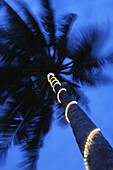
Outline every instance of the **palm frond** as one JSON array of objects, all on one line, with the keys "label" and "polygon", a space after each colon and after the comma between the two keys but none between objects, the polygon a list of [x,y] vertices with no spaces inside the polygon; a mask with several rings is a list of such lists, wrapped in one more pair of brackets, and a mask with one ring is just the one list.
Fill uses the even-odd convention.
[{"label": "palm frond", "polygon": [[30,125],[29,123],[29,128],[27,130],[30,135],[29,136],[25,141],[24,139],[24,143],[21,149],[22,149],[23,152],[24,150],[24,155],[25,159],[20,165],[22,168],[23,166],[27,168],[25,169],[32,169],[34,170],[36,167],[37,160],[39,156],[39,150],[42,146],[42,142],[43,136],[42,130],[44,125],[43,124],[43,120],[41,120],[41,118],[37,120],[36,117],[34,121],[32,120]]},{"label": "palm frond", "polygon": [[67,15],[62,17],[61,20],[61,26],[60,24],[58,30],[63,37],[61,37],[66,39],[66,37],[67,37],[69,32],[71,29],[72,25],[77,17],[77,14],[75,14],[71,13]]},{"label": "palm frond", "polygon": [[29,8],[25,2],[24,3],[23,5],[22,2],[15,2],[19,5],[18,10],[17,14],[18,12],[18,14],[29,28],[33,34],[37,41],[37,42],[39,45],[40,50],[44,48],[43,47],[47,46],[46,45],[46,43],[42,32],[41,31],[38,21],[36,21],[35,16],[31,12]]},{"label": "palm frond", "polygon": [[47,42],[49,46],[51,46],[55,45],[55,30],[54,19],[53,12],[51,8],[49,0],[41,0],[43,7],[43,13],[41,17],[41,22],[44,29],[46,33],[46,35],[45,35],[47,38]]},{"label": "palm frond", "polygon": [[[68,57],[72,59],[73,63],[72,67],[70,72],[71,72],[73,76],[73,80],[77,80],[78,81],[80,77],[80,83],[82,79],[82,84],[84,80],[85,82],[85,76],[83,81],[81,75],[85,74],[84,73],[88,74],[93,74],[98,71],[102,70],[103,66],[105,65],[108,60],[109,62],[109,56],[108,58],[96,57],[93,53],[93,45],[96,44],[97,39],[96,36],[98,29],[89,29],[89,31],[82,33],[82,37],[80,39],[82,40],[79,40],[75,39],[70,45],[72,46],[68,48]],[[96,84],[94,82],[94,80],[92,84]],[[91,82],[90,79],[89,81]]]},{"label": "palm frond", "polygon": [[0,56],[1,54],[0,61],[0,66],[2,66],[2,67],[7,65],[7,66],[11,64],[15,59],[16,58],[21,56],[21,63],[22,61],[27,62],[29,57],[30,56],[28,52],[26,52],[24,48],[20,45],[18,41],[14,40],[7,32],[8,31],[6,31],[2,29],[2,31],[0,28],[0,40],[1,38],[0,45]]},{"label": "palm frond", "polygon": [[58,57],[57,62],[59,62],[61,64],[63,61],[65,57],[67,52],[66,47],[67,45],[68,35],[73,23],[74,23],[75,20],[77,15],[75,14],[69,14],[65,16],[61,19],[61,24],[59,30],[60,33],[58,34],[61,34],[57,37],[56,38],[56,43],[57,55]]},{"label": "palm frond", "polygon": [[76,77],[76,80],[77,82],[82,84],[83,85],[95,86],[100,85],[112,83],[112,78],[111,78],[108,76],[99,72],[94,73],[84,72],[84,74],[79,74],[79,78]]},{"label": "palm frond", "polygon": [[[1,81],[0,86],[0,103],[1,103],[5,102],[5,98],[6,99],[17,91],[23,88],[27,85],[29,84],[30,87],[30,81],[29,76],[28,78],[23,67],[19,66],[15,67],[17,66],[11,67],[12,66],[8,67],[7,66],[5,67],[0,67],[0,83]],[[32,87],[32,84],[31,85]]]},{"label": "palm frond", "polygon": [[[1,160],[7,156],[7,152],[12,143],[13,140],[16,134],[16,131],[21,123],[21,119],[20,115],[16,113],[16,114],[13,115],[13,118],[4,120],[6,117],[7,116],[3,116],[8,110],[9,112],[10,105],[12,105],[13,101],[10,100],[9,102],[8,100],[7,111],[5,109],[5,111],[0,114],[2,114],[2,118],[0,120],[0,132],[1,136],[0,141],[0,160]],[[5,152],[5,157],[4,155]]]},{"label": "palm frond", "polygon": [[37,52],[37,47],[39,51],[40,49],[40,45],[39,40],[38,42],[36,38],[33,34],[29,28],[19,16],[5,1],[1,1],[0,7],[1,11],[4,11],[4,16],[2,16],[2,18],[4,21],[0,26],[0,30],[3,31],[7,32],[8,35],[15,40],[18,41],[19,44],[24,47],[25,50],[26,48],[28,52],[29,50],[29,53],[33,55],[36,50]]},{"label": "palm frond", "polygon": [[[0,153],[0,157],[1,159],[7,155],[7,151],[9,147],[10,147],[12,142],[16,145],[18,144],[22,144],[24,143],[26,145],[23,145],[23,150],[26,150],[27,154],[26,161],[24,162],[26,166],[30,167],[28,168],[33,168],[38,158],[38,153],[41,146],[40,147],[40,142],[42,142],[42,137],[43,135],[44,137],[50,128],[52,115],[53,113],[51,106],[51,103],[47,101],[48,102],[43,102],[43,100],[40,100],[42,94],[38,95],[34,93],[36,92],[29,86],[28,87],[20,89],[12,95],[12,100],[11,98],[7,99],[6,104],[3,108],[3,110],[0,119],[0,130],[1,134],[0,145],[1,150]],[[40,124],[41,120],[43,120],[43,124]],[[40,134],[40,129],[41,131],[41,137]]]},{"label": "palm frond", "polygon": [[[38,112],[36,109],[32,111],[32,115],[33,115],[31,120],[30,120],[28,124],[28,128],[27,130],[29,134],[29,136],[25,142],[23,144],[21,149],[24,151],[25,155],[25,160],[19,165],[23,166],[23,165],[28,169],[35,169],[36,167],[37,160],[39,157],[39,151],[40,149],[43,145],[43,139],[46,134],[48,131],[50,127],[51,123],[52,114],[52,110],[50,106],[48,105],[43,106],[43,108],[40,107],[40,109]],[[38,119],[37,117],[37,114],[40,115]],[[47,116],[45,118],[45,115],[49,115]]]},{"label": "palm frond", "polygon": [[[20,139],[18,135],[19,134],[17,134],[22,127],[24,122],[26,122],[26,120],[29,116],[28,115],[30,114],[30,110],[31,110],[35,102],[34,102],[36,99],[36,95],[33,96],[33,91],[32,93],[30,89],[25,89],[27,90],[22,90],[16,93],[12,96],[12,100],[11,98],[6,101],[5,105],[2,110],[0,117],[0,131],[2,135],[0,141],[1,141],[0,145],[1,149],[1,153],[2,153],[2,148],[4,148],[4,144],[6,147],[6,151],[7,153],[7,149],[11,146],[11,144],[13,140],[15,144],[22,143],[22,135]],[[2,157],[2,154],[1,155],[0,153],[1,157]],[[23,136],[24,137],[23,140],[25,137]]]}]

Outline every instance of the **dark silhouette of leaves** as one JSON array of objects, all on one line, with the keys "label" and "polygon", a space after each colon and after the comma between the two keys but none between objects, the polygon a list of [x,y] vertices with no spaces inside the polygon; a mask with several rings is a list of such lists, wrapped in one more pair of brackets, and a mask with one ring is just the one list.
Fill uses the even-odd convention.
[{"label": "dark silhouette of leaves", "polygon": [[[111,80],[101,74],[102,69],[105,64],[113,61],[112,53],[109,57],[103,58],[95,57],[92,52],[94,45],[98,40],[96,33],[99,29],[93,29],[84,34],[80,37],[80,41],[71,38],[69,35],[73,23],[77,15],[73,14],[69,14],[62,18],[59,28],[59,35],[56,36],[56,25],[54,20],[53,11],[51,8],[49,0],[41,0],[43,8],[43,13],[40,17],[43,29],[39,25],[39,24],[30,12],[27,7],[21,6],[21,10],[20,13],[17,12],[8,5],[5,1],[1,0],[0,3],[0,104],[3,106],[0,114],[0,159],[5,158],[8,150],[12,143],[15,145],[22,145],[22,150],[25,154],[24,166],[28,169],[36,169],[36,162],[39,157],[39,151],[43,144],[43,139],[49,130],[50,128],[53,112],[52,106],[53,108],[57,102],[56,98],[47,80],[47,74],[50,72],[54,72],[55,76],[57,77],[64,87],[66,87],[70,95],[74,97],[79,102],[85,105],[89,104],[87,98],[81,91],[82,84],[95,85],[99,83],[106,83]],[[59,110],[59,117],[64,119],[64,114],[62,110]],[[73,78],[67,79],[66,75],[67,75]],[[73,39],[72,43],[70,43],[70,39]],[[67,63],[65,63],[65,59],[67,59]]]},{"label": "dark silhouette of leaves", "polygon": [[53,10],[52,10],[50,5],[49,0],[41,0],[43,7],[43,13],[41,17],[41,22],[46,33],[47,38],[47,42],[49,46],[51,46],[55,45],[55,28],[54,21]]},{"label": "dark silhouette of leaves", "polygon": [[62,18],[62,22],[59,29],[60,32],[60,36],[57,37],[56,46],[57,52],[57,56],[59,56],[57,60],[58,63],[59,61],[60,65],[63,61],[67,53],[67,49],[66,46],[67,48],[68,34],[69,32],[73,23],[76,18],[77,15],[75,14],[69,14]]}]

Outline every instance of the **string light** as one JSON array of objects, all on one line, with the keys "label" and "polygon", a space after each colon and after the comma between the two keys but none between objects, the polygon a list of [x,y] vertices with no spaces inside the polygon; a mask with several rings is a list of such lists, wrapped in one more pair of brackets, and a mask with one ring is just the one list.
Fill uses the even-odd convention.
[{"label": "string light", "polygon": [[52,80],[50,84],[51,86],[52,87],[53,87],[53,83],[57,81],[58,82],[59,82],[57,78],[55,78],[54,80],[53,78],[53,82]]},{"label": "string light", "polygon": [[[93,130],[92,130],[88,136],[85,144],[84,153],[84,162],[86,169],[86,170],[90,170],[88,164],[87,158],[89,153],[89,147],[91,146],[92,140],[95,134],[97,134],[100,130],[101,129],[97,128]],[[58,83],[59,86],[61,86],[61,84],[57,78],[55,77],[54,73],[49,73],[47,76],[48,82],[50,82],[51,88],[52,86],[54,92],[56,93],[55,88],[55,87]],[[75,101],[71,101],[71,102],[67,104],[65,111],[65,117],[68,123],[70,123],[70,121],[68,117],[68,111],[71,105],[73,104],[77,104],[77,102]],[[68,91],[64,88],[62,88],[58,91],[57,96],[58,102],[61,103],[61,101],[59,97],[60,93],[63,91]],[[49,77],[52,76],[51,78]]]},{"label": "string light", "polygon": [[92,140],[95,134],[97,134],[100,130],[101,129],[97,128],[93,130],[92,130],[88,136],[85,144],[84,153],[84,163],[86,167],[87,170],[89,170],[89,168],[88,164],[87,159],[89,152],[88,148],[90,147]]},{"label": "string light", "polygon": [[[55,77],[54,73],[49,73],[47,76],[48,82],[50,82],[51,87],[52,87],[54,92],[56,93],[55,88],[55,87],[58,83],[59,86],[61,86],[61,84],[57,78]],[[52,76],[51,78],[49,77]],[[56,83],[54,83],[55,82],[56,80]],[[53,86],[53,82],[54,84]]]},{"label": "string light", "polygon": [[58,80],[53,86],[53,90],[56,94],[55,87],[57,84],[60,86],[61,86],[61,84]]},{"label": "string light", "polygon": [[58,79],[54,76],[50,78],[49,80],[50,84],[54,79]]},{"label": "string light", "polygon": [[62,88],[58,91],[57,96],[58,102],[61,103],[59,96],[62,91],[68,91],[64,88]]},{"label": "string light", "polygon": [[50,82],[50,76],[55,76],[54,73],[49,73],[47,76],[48,81]]},{"label": "string light", "polygon": [[72,101],[68,104],[67,105],[65,111],[65,117],[68,123],[70,123],[68,116],[68,111],[71,105],[73,104],[77,104],[77,102],[76,101]]}]

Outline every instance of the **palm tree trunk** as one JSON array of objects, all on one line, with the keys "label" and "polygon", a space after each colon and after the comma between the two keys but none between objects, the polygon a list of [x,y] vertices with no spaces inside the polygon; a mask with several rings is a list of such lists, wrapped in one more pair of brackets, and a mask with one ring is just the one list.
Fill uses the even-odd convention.
[{"label": "palm tree trunk", "polygon": [[[100,131],[99,132],[95,134],[92,138],[90,145],[88,145],[87,151],[88,153],[86,163],[86,169],[89,170],[101,170],[99,169],[106,170],[113,170],[113,149],[104,137]],[[68,112],[68,117],[75,137],[78,145],[80,149],[81,154],[84,156],[84,152],[87,140],[89,135],[93,130],[97,128],[94,123],[90,120],[83,110],[76,104],[72,104],[69,109]],[[72,99],[68,93],[67,91],[62,91],[60,94],[60,98],[61,104],[64,109],[66,109],[66,107],[72,100]],[[56,94],[62,88],[60,85],[56,84],[55,88]]]}]

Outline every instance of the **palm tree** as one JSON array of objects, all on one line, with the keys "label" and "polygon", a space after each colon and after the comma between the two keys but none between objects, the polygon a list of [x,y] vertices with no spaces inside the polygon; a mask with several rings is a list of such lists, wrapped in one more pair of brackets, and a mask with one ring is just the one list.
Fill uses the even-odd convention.
[{"label": "palm tree", "polygon": [[[109,57],[103,58],[99,58],[92,55],[92,49],[97,37],[95,30],[87,30],[90,32],[83,34],[83,38],[79,42],[75,41],[71,45],[69,44],[70,40],[69,33],[72,23],[76,18],[76,14],[69,14],[64,17],[60,26],[58,35],[56,35],[56,27],[54,21],[53,13],[48,0],[41,0],[43,7],[43,14],[40,23],[36,21],[27,8],[22,6],[19,14],[3,0],[1,0],[0,3],[0,76],[0,101],[2,108],[0,116],[0,156],[2,160],[6,157],[8,149],[12,143],[15,145],[22,144],[22,150],[25,151],[25,159],[24,163],[28,169],[36,169],[36,163],[39,156],[39,150],[43,144],[43,139],[49,130],[51,124],[53,112],[53,107],[57,100],[61,103],[57,106],[65,108],[65,113],[61,113],[60,118],[66,118],[70,124],[81,152],[84,158],[87,169],[96,170],[102,169],[104,170],[113,168],[113,151],[110,145],[105,139],[98,128],[91,121],[77,103],[81,100],[82,95],[80,88],[82,84],[95,85],[100,82],[106,83],[108,79],[104,76],[101,73],[102,68],[107,61],[111,61]],[[67,79],[65,75],[69,75],[72,77],[72,81]],[[68,58],[68,62],[64,65],[64,60]],[[73,103],[69,103],[74,99],[71,98],[77,99]]]}]

